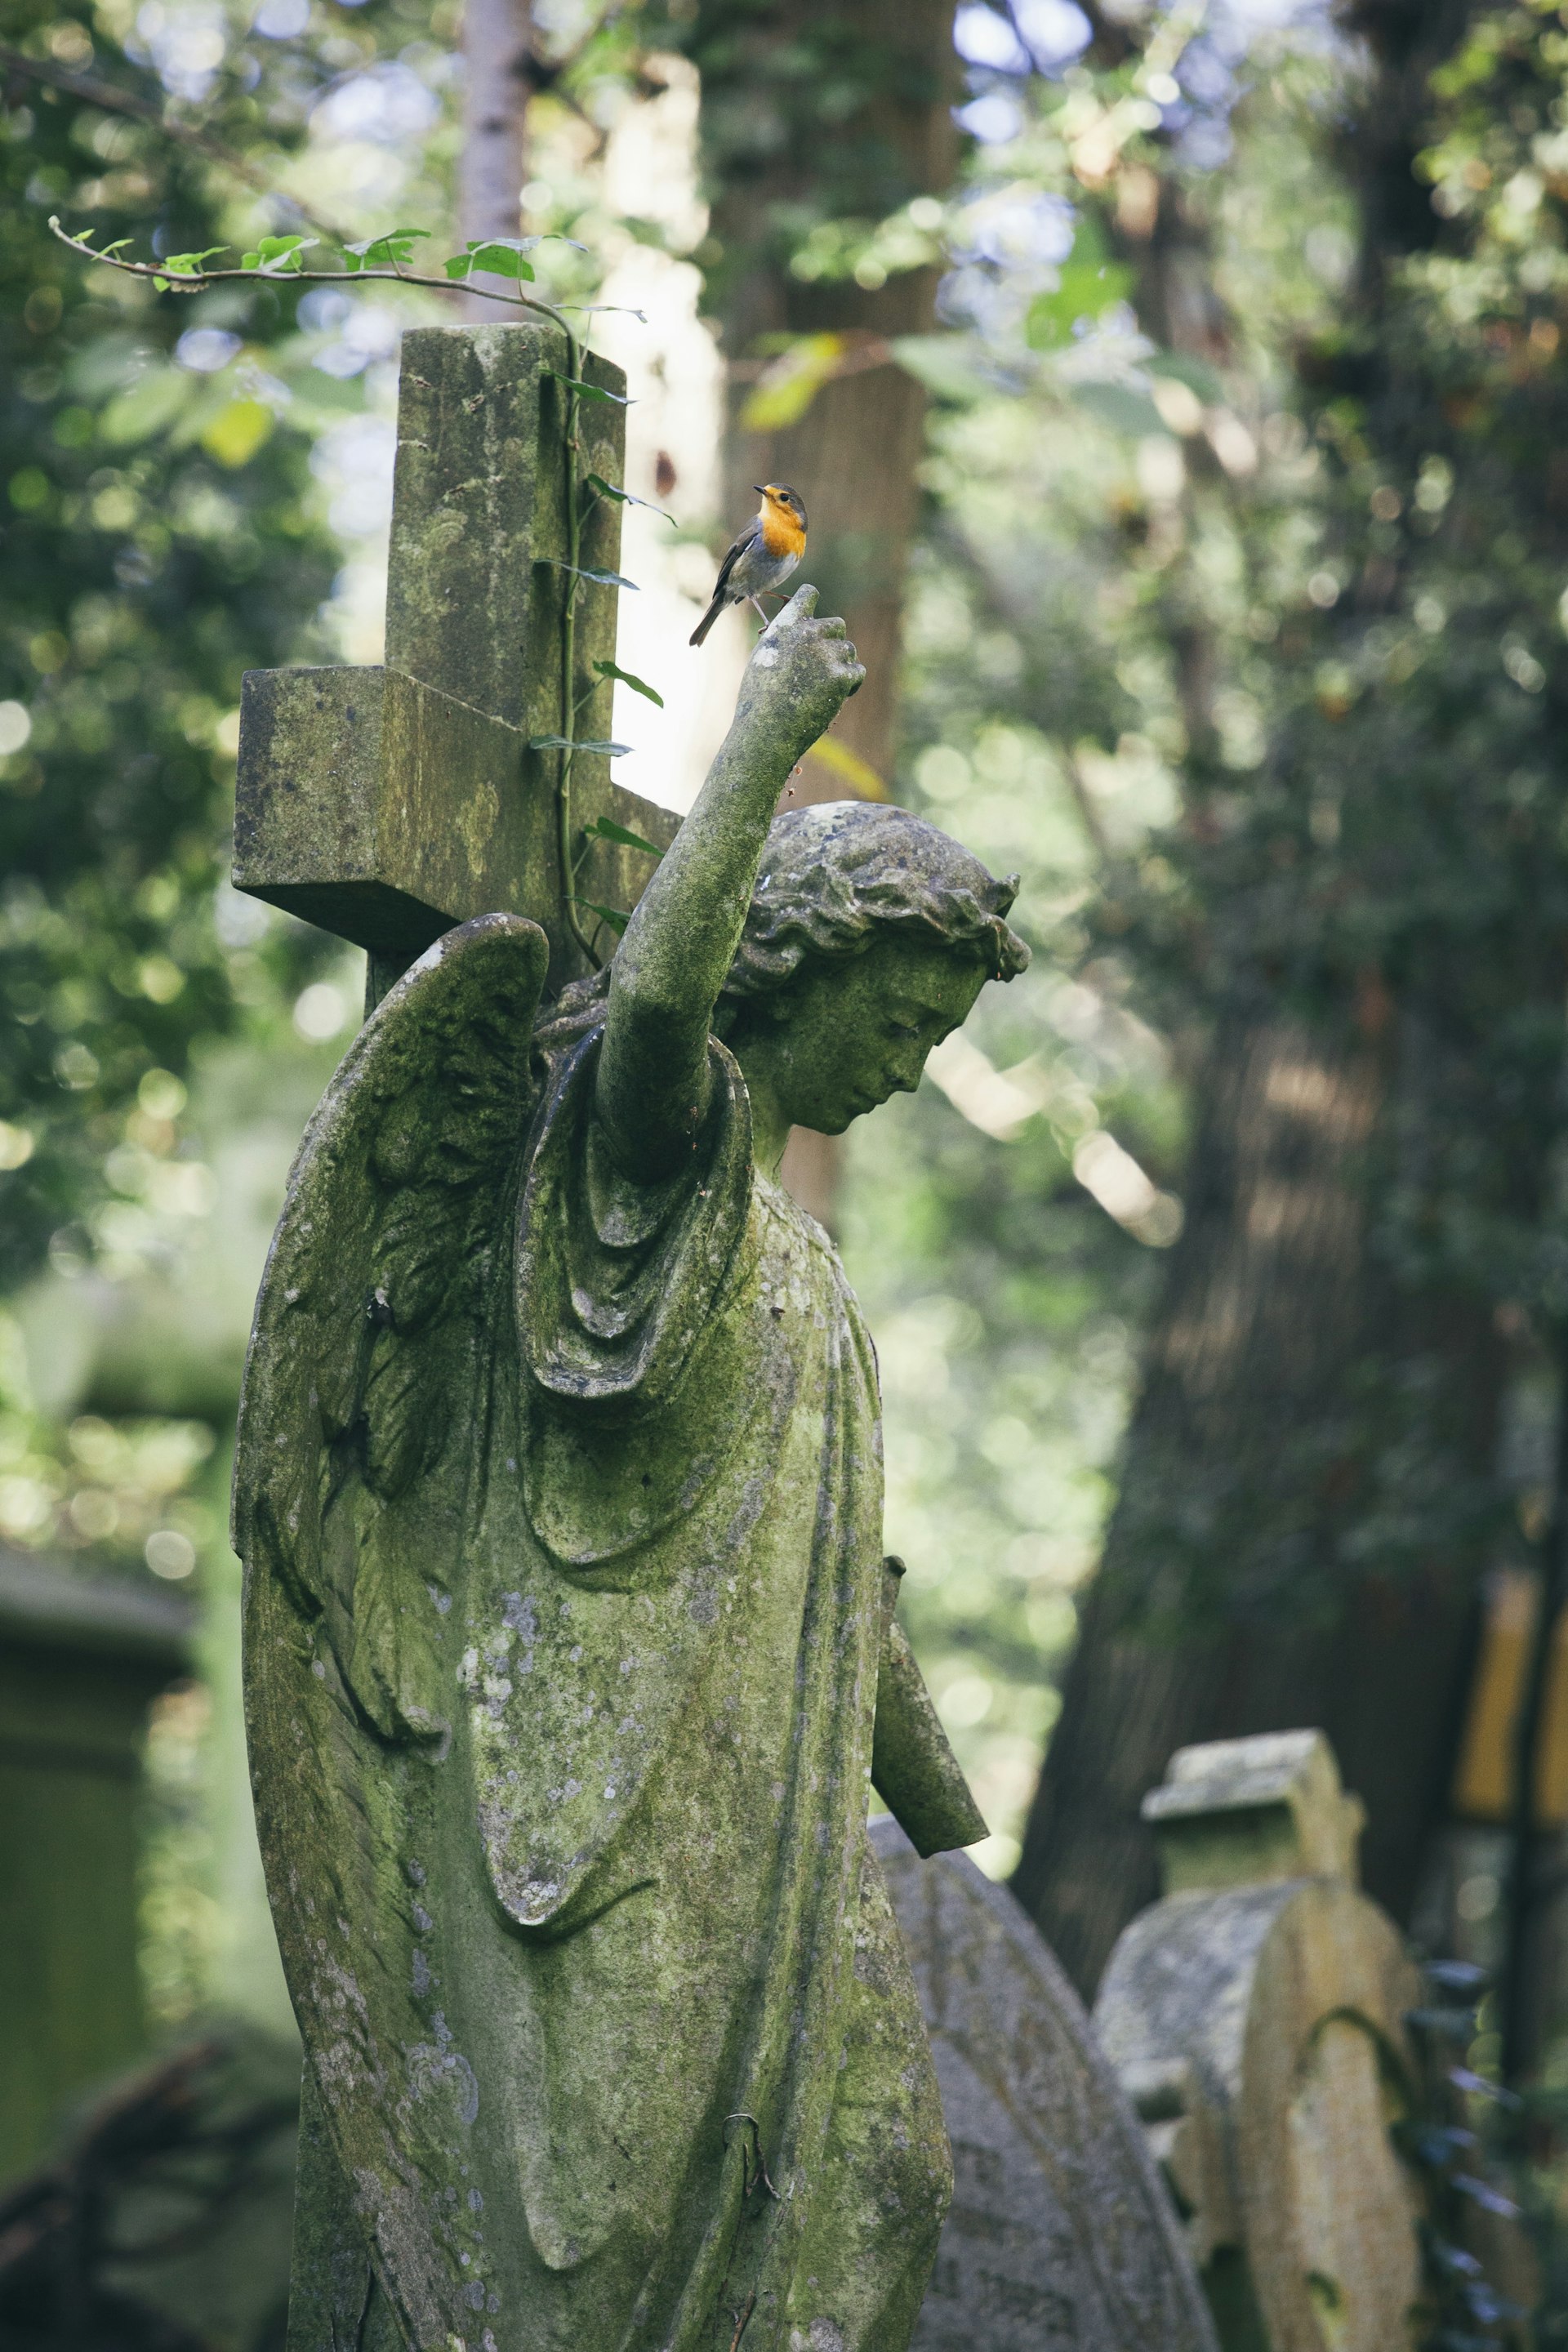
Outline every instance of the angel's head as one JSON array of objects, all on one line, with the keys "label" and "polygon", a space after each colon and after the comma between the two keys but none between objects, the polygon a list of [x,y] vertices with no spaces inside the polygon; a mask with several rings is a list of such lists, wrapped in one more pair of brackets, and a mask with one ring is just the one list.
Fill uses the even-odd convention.
[{"label": "angel's head", "polygon": [[834,1135],[897,1091],[913,1091],[931,1050],[966,1018],[986,980],[1012,980],[1026,967],[1030,951],[1005,920],[1017,891],[1016,877],[998,882],[974,857],[933,825],[902,809],[858,801],[814,805],[778,818],[771,829],[742,937],[716,1013],[715,1026],[740,1060],[750,1085],[766,1091],[783,1121]]}]

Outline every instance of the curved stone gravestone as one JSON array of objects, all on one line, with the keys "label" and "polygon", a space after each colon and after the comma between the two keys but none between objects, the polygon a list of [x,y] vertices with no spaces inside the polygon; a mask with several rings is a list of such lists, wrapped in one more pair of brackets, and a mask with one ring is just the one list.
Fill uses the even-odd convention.
[{"label": "curved stone gravestone", "polygon": [[1144,2137],[1096,2042],[1080,2001],[1017,1901],[957,1853],[922,1863],[892,1819],[874,1822],[872,1837],[909,1954],[930,2034],[953,2157],[956,2189],[910,2352],[1214,2352],[1214,2331],[1179,2226],[1156,2174]]},{"label": "curved stone gravestone", "polygon": [[1423,2336],[1418,2186],[1398,2158],[1387,2126],[1413,2110],[1417,2072],[1405,2017],[1420,1997],[1420,1979],[1394,1923],[1356,1885],[1361,1801],[1342,1791],[1333,1751],[1321,1731],[1266,1734],[1180,1749],[1142,1809],[1159,1843],[1166,1896],[1129,1925],[1114,1949],[1096,2000],[1093,2027],[1176,2191],[1226,2352],[1400,2352]]}]

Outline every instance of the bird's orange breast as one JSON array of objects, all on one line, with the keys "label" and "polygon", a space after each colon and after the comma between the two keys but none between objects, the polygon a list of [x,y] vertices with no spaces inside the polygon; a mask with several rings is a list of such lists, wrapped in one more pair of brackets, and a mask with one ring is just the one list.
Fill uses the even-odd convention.
[{"label": "bird's orange breast", "polygon": [[805,530],[793,516],[769,503],[765,503],[760,516],[763,548],[770,558],[780,559],[788,556],[798,558],[804,553],[806,539]]}]

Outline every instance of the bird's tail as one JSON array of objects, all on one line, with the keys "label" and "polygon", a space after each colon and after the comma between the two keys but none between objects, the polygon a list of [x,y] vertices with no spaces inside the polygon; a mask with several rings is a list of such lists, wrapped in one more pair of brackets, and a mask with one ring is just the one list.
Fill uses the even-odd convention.
[{"label": "bird's tail", "polygon": [[717,595],[688,642],[692,646],[700,646],[724,607],[724,598]]}]

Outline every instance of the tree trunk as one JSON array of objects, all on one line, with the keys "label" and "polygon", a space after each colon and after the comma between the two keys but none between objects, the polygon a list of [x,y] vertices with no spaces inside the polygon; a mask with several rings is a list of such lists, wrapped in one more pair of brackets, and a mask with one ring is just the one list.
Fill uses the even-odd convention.
[{"label": "tree trunk", "polygon": [[[956,172],[959,140],[951,111],[959,86],[952,40],[953,0],[787,0],[737,35],[731,16],[706,8],[691,44],[703,75],[704,138],[714,199],[711,233],[722,257],[711,276],[712,297],[731,372],[725,461],[726,521],[732,528],[755,509],[754,484],[786,481],[806,499],[810,526],[805,573],[821,590],[821,609],[842,614],[868,675],[835,725],[833,734],[886,782],[894,769],[903,587],[918,515],[926,401],[919,383],[889,360],[826,383],[796,425],[767,434],[750,431],[740,421],[769,337],[833,333],[846,338],[846,355],[871,355],[881,340],[929,331],[935,321],[936,268],[901,272],[877,288],[845,279],[807,283],[789,269],[787,222],[826,217],[877,222],[921,194],[946,194]],[[791,1189],[822,1222],[832,1223],[839,1154],[834,1139],[796,1132],[783,1171]],[[853,784],[811,762],[794,782],[786,805],[855,796]]]},{"label": "tree trunk", "polygon": [[[1125,1454],[1122,1486],[1026,1832],[1016,1886],[1085,1993],[1091,1993],[1118,1933],[1156,1890],[1152,1848],[1138,1805],[1179,1745],[1286,1727],[1321,1727],[1369,1810],[1363,1868],[1371,1892],[1404,1917],[1447,1799],[1486,1544],[1502,1351],[1483,1298],[1397,1290],[1368,1234],[1373,1207],[1397,1178],[1404,1137],[1425,1133],[1474,1049],[1412,1003],[1395,1023],[1374,980],[1360,1027],[1342,1013],[1311,1031],[1268,1005],[1257,979],[1236,988],[1196,1087],[1202,1114],[1186,1186],[1187,1224],[1173,1259]],[[1434,65],[1461,37],[1468,8],[1370,0],[1354,13],[1377,62],[1359,138],[1343,148],[1363,217],[1357,322],[1373,345],[1389,260],[1430,239],[1436,224],[1412,172]],[[1173,271],[1165,206],[1144,263],[1140,306],[1162,341],[1195,349],[1215,335],[1214,310],[1187,239]],[[1203,767],[1202,653],[1172,626],[1196,769]],[[1415,1496],[1398,1491],[1401,1461],[1414,1464]],[[1398,435],[1398,387],[1380,386]]]},{"label": "tree trunk", "polygon": [[[464,240],[517,237],[520,233],[526,111],[530,94],[531,14],[529,0],[465,0],[462,36],[464,71],[463,142],[458,165],[459,231]],[[519,314],[493,301],[472,286],[464,307],[474,320],[515,317]]]},{"label": "tree trunk", "polygon": [[1424,1454],[1447,1451],[1457,1484],[1485,1475],[1492,1450],[1499,1351],[1484,1311],[1455,1311],[1439,1331],[1392,1297],[1367,1255],[1368,1150],[1397,1090],[1372,1049],[1335,1045],[1291,1023],[1262,1021],[1222,1031],[1199,1087],[1205,1110],[1187,1186],[1187,1219],[1150,1344],[1145,1383],[1127,1444],[1124,1480],[1030,1820],[1015,1886],[1082,1990],[1090,1994],[1121,1927],[1156,1892],[1152,1843],[1139,1820],[1140,1801],[1180,1745],[1266,1730],[1313,1726],[1326,1730],[1370,1815],[1363,1858],[1368,1887],[1399,1916],[1408,1915],[1427,1835],[1445,1801],[1468,1671],[1479,1559],[1463,1539],[1470,1517],[1456,1508],[1452,1545],[1434,1544],[1415,1565],[1354,1568],[1354,1530],[1380,1507],[1381,1462],[1402,1431],[1401,1375],[1415,1385]]},{"label": "tree trunk", "polygon": [[[918,508],[925,400],[920,384],[890,362],[826,383],[798,424],[775,433],[749,433],[738,419],[752,386],[763,338],[834,332],[864,349],[876,339],[928,331],[935,321],[936,269],[900,272],[878,288],[847,278],[806,282],[789,269],[787,223],[829,215],[876,222],[921,194],[945,194],[953,180],[959,143],[950,108],[958,91],[951,0],[786,0],[730,47],[700,57],[710,171],[716,184],[712,229],[723,259],[714,274],[715,306],[733,373],[726,467],[729,520],[753,509],[752,483],[784,479],[801,490],[810,512],[809,571],[827,608],[842,612],[869,674],[834,731],[884,777],[894,758],[901,595]],[[737,137],[729,123],[743,103],[748,123]]]}]

